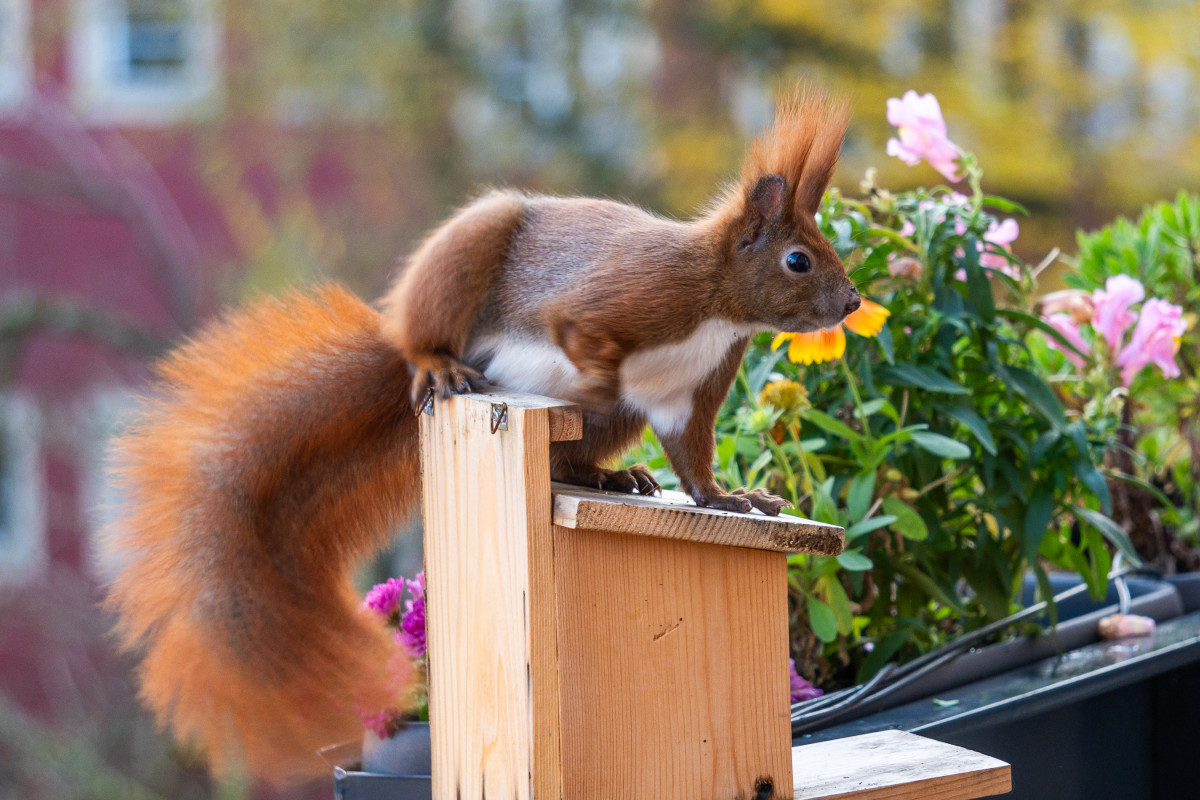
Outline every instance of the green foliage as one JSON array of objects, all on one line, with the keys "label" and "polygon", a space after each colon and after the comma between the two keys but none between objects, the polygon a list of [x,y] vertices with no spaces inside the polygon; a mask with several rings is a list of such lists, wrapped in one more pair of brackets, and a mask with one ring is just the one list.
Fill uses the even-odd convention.
[{"label": "green foliage", "polygon": [[[1168,379],[1156,368],[1143,369],[1134,379],[1128,395],[1134,399],[1133,428],[1126,433],[1136,449],[1129,460],[1134,472],[1131,480],[1156,497],[1163,522],[1194,546],[1200,543],[1200,413],[1200,327],[1195,310],[1200,303],[1200,195],[1180,192],[1172,202],[1161,202],[1146,208],[1136,222],[1121,217],[1098,231],[1078,234],[1078,255],[1068,282],[1077,288],[1091,290],[1102,288],[1108,278],[1122,273],[1136,278],[1144,285],[1147,297],[1160,297],[1182,307],[1189,326],[1182,337],[1176,359],[1181,371],[1180,378]],[[1093,400],[1097,394],[1093,386],[1081,384],[1074,387],[1082,400]],[[1044,354],[1047,363],[1058,363],[1054,355]]]},{"label": "green foliage", "polygon": [[[953,635],[1012,613],[1027,567],[1042,576],[1049,566],[1077,571],[1098,591],[1111,565],[1110,546],[1130,551],[1124,532],[1109,519],[1109,496],[1100,466],[1116,420],[1084,417],[1062,405],[1024,343],[1037,318],[1027,312],[1032,281],[1024,267],[986,239],[998,221],[977,189],[973,199],[941,189],[896,195],[875,188],[865,204],[830,194],[821,213],[822,230],[840,251],[862,293],[885,306],[892,314],[874,339],[850,334],[843,360],[806,367],[791,363],[762,336],[753,343],[717,427],[719,479],[728,485],[763,486],[791,500],[793,513],[846,527],[846,552],[838,558],[796,554],[789,559],[793,609],[793,650],[825,667],[816,677],[827,683],[868,677],[891,658],[911,658]],[[664,467],[651,437],[636,457]],[[895,269],[900,258],[915,259],[917,273]]]}]

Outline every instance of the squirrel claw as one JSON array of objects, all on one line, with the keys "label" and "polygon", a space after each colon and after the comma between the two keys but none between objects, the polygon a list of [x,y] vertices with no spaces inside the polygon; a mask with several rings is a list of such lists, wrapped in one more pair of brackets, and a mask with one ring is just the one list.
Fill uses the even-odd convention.
[{"label": "squirrel claw", "polygon": [[732,495],[744,498],[749,501],[752,506],[768,516],[777,516],[783,507],[791,507],[791,503],[785,499],[768,493],[761,488],[747,491],[744,487],[733,490]]},{"label": "squirrel claw", "polygon": [[633,494],[649,495],[661,491],[661,487],[646,467],[639,464],[624,470],[613,470],[601,468],[589,469],[554,478],[564,482],[596,488],[602,490]]},{"label": "squirrel claw", "polygon": [[454,394],[462,394],[486,389],[490,384],[481,373],[457,361],[449,360],[433,368],[417,368],[413,379],[411,397],[415,412],[420,413],[429,401],[432,393],[443,399],[447,399]]},{"label": "squirrel claw", "polygon": [[741,513],[748,513],[753,509],[757,509],[767,516],[777,516],[782,508],[792,504],[783,498],[768,493],[762,489],[747,490],[739,487],[728,494],[718,493],[708,496],[694,497],[698,506]]}]

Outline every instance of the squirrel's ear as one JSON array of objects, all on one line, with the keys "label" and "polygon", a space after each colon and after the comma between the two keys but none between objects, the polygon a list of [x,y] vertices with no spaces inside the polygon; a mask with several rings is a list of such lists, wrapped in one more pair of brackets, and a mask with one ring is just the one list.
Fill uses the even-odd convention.
[{"label": "squirrel's ear", "polygon": [[739,247],[745,249],[756,242],[765,223],[777,221],[782,215],[784,206],[785,184],[784,178],[778,175],[767,175],[758,179],[750,190],[746,197],[745,226],[739,241]]},{"label": "squirrel's ear", "polygon": [[749,193],[748,198],[749,203],[764,221],[774,221],[778,219],[782,211],[785,187],[785,179],[779,175],[768,175],[758,179]]}]

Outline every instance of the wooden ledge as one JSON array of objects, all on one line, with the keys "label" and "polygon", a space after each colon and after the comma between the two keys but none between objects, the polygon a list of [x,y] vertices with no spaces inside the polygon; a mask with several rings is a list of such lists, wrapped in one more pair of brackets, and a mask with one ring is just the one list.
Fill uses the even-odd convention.
[{"label": "wooden ledge", "polygon": [[663,491],[661,496],[645,496],[610,492],[555,482],[552,486],[554,524],[571,529],[599,530],[791,553],[812,553],[832,556],[841,553],[844,545],[844,530],[837,526],[785,515],[769,517],[757,511],[743,514],[698,507],[682,492]]},{"label": "wooden ledge", "polygon": [[1011,768],[1007,763],[973,751],[902,731],[890,730],[794,747],[792,751],[794,800],[832,800],[836,798],[853,798],[857,800],[969,800],[1011,792]]}]

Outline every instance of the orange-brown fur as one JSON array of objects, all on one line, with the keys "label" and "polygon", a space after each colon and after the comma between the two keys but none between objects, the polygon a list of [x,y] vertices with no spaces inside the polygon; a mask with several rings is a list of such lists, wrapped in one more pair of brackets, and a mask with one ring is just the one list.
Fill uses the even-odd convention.
[{"label": "orange-brown fur", "polygon": [[[725,493],[712,478],[713,424],[753,329],[805,330],[834,325],[859,302],[840,261],[812,218],[835,165],[847,117],[844,106],[808,92],[780,106],[774,128],[755,144],[736,184],[697,219],[677,222],[613,201],[493,191],[461,209],[414,251],[382,304],[382,315],[337,287],[256,303],[209,328],[170,357],[137,425],[119,441],[116,454],[128,512],[112,535],[114,548],[127,559],[110,592],[124,643],[145,649],[141,693],[162,721],[206,749],[217,768],[242,760],[255,773],[284,777],[321,769],[312,751],[359,731],[355,707],[380,708],[397,700],[384,674],[392,647],[381,629],[360,615],[347,576],[352,563],[379,546],[413,509],[420,494],[413,409],[430,389],[444,395],[497,379],[509,389],[558,393],[585,408],[583,439],[552,445],[552,472],[556,478],[626,491],[652,491],[657,486],[646,470],[612,471],[602,465],[637,438],[648,419],[657,431],[685,490],[703,506],[777,513],[783,501],[760,491]],[[812,263],[801,275],[783,265],[798,251]]]},{"label": "orange-brown fur", "polygon": [[379,314],[345,291],[330,287],[313,294],[262,301],[206,330],[159,366],[160,383],[134,428],[119,440],[115,457],[128,511],[113,530],[113,546],[127,559],[111,588],[109,603],[119,614],[121,639],[146,651],[140,672],[142,696],[165,724],[205,749],[218,769],[242,760],[255,773],[282,776],[319,773],[318,748],[362,733],[354,705],[377,709],[396,704],[397,693],[385,677],[393,647],[382,626],[360,614],[349,576],[352,564],[383,544],[416,504],[419,484],[414,417],[407,402],[408,367],[379,334]]}]

